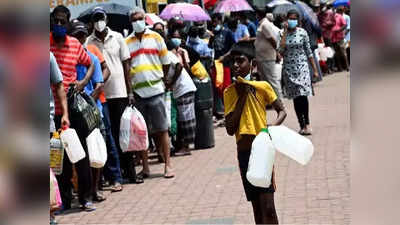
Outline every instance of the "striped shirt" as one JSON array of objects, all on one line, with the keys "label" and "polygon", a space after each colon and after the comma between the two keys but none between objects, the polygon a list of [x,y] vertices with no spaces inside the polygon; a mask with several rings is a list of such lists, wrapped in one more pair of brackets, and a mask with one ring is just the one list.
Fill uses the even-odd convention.
[{"label": "striped shirt", "polygon": [[126,38],[126,42],[130,51],[131,63],[131,70],[130,72],[133,91],[141,97],[143,98],[147,98],[164,93],[164,85],[162,81],[164,75],[162,66],[171,64],[167,56],[168,51],[165,43],[162,37],[157,33],[148,29],[147,28],[140,41],[134,34]]},{"label": "striped shirt", "polygon": [[[74,38],[66,35],[64,44],[61,48],[57,47],[52,35],[50,33],[50,51],[54,54],[55,58],[63,76],[63,83],[66,94],[70,84],[76,81],[77,77],[76,65],[81,64],[86,66],[90,66],[91,62],[89,55],[86,52],[83,47],[78,40]],[[61,105],[58,99],[59,98],[55,98],[55,115],[62,115]],[[54,86],[52,86],[53,93],[55,96],[56,91]]]}]

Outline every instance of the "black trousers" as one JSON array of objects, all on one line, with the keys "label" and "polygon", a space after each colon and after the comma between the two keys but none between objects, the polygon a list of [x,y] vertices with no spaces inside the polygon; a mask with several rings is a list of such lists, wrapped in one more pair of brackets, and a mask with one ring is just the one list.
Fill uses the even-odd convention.
[{"label": "black trousers", "polygon": [[136,180],[136,172],[135,167],[133,161],[133,152],[127,152],[123,153],[120,147],[119,140],[120,120],[125,109],[129,104],[128,98],[117,98],[113,99],[107,99],[108,106],[111,125],[111,131],[115,141],[119,154],[122,176],[132,180]]},{"label": "black trousers", "polygon": [[309,117],[309,105],[307,96],[298,96],[293,100],[294,104],[295,111],[298,119],[299,124],[301,129],[305,128],[305,126],[310,124]]},{"label": "black trousers", "polygon": [[336,65],[339,71],[346,70],[348,69],[347,53],[346,50],[343,45],[344,44],[343,39],[341,42],[333,43],[334,48],[335,52],[335,57],[334,55]]},{"label": "black trousers", "polygon": [[[82,134],[79,130],[76,130],[78,136],[85,152],[86,156],[82,159],[74,164],[78,177],[78,193],[79,203],[83,205],[90,199],[92,192],[92,177],[87,147],[86,142],[86,136]],[[67,154],[64,151],[63,165],[63,169],[62,174],[56,176],[59,184],[59,188],[62,201],[64,208],[70,208],[72,199],[72,185],[71,181],[72,175],[72,164],[69,159]],[[56,115],[54,119],[57,129],[61,128],[60,127],[61,121],[61,116]],[[73,128],[73,124],[71,124],[71,128]]]}]

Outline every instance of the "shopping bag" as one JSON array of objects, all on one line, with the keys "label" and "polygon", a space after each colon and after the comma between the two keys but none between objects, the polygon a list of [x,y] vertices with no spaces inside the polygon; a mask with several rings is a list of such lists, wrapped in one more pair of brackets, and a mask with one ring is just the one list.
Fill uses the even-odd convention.
[{"label": "shopping bag", "polygon": [[64,146],[61,140],[60,136],[58,132],[54,132],[52,137],[50,140],[50,158],[49,165],[52,170],[53,170],[54,174],[58,175],[62,174],[63,166]]},{"label": "shopping bag", "polygon": [[135,151],[140,151],[145,150],[149,147],[148,134],[146,123],[141,113],[134,107],[128,106],[124,111],[120,123],[120,132],[119,141],[122,152]]},{"label": "shopping bag", "polygon": [[87,137],[94,129],[99,127],[101,118],[100,112],[93,98],[85,93],[76,91],[73,84],[69,89],[67,96],[68,102],[68,106],[70,122],[72,127],[80,132]]},{"label": "shopping bag", "polygon": [[66,152],[71,162],[71,163],[75,163],[84,158],[85,156],[86,155],[78,136],[75,130],[71,128],[69,128],[61,132],[60,136]]},{"label": "shopping bag", "polygon": [[59,189],[57,180],[51,168],[50,169],[50,209],[53,210],[51,211],[60,209],[62,202]]},{"label": "shopping bag", "polygon": [[102,135],[99,128],[95,128],[91,133],[86,139],[90,164],[91,167],[96,168],[103,168],[107,160],[107,149],[106,144]]}]

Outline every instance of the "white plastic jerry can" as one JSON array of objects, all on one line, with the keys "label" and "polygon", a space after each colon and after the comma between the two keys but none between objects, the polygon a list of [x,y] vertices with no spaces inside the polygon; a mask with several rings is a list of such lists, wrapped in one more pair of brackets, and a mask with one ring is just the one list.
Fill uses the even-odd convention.
[{"label": "white plastic jerry can", "polygon": [[64,148],[68,156],[68,157],[73,164],[84,158],[86,155],[78,136],[75,130],[71,128],[69,128],[61,132],[60,136],[62,141],[64,145]]},{"label": "white plastic jerry can", "polygon": [[268,127],[270,134],[272,138],[272,142],[277,151],[278,151],[301,164],[306,165],[310,160],[312,156],[314,151],[314,147],[312,143],[309,139],[286,127],[282,125],[278,126],[272,126]]},{"label": "white plastic jerry can", "polygon": [[272,143],[271,138],[268,132],[269,132],[267,128],[263,128],[253,141],[251,151],[248,168],[246,176],[249,182],[253,185],[259,187],[268,188],[271,184],[272,173],[275,156],[275,149]]}]

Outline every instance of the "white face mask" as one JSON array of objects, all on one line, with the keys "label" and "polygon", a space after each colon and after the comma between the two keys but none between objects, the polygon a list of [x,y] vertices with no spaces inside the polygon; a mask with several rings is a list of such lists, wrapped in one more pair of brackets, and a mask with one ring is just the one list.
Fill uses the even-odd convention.
[{"label": "white face mask", "polygon": [[135,33],[142,33],[145,29],[145,21],[143,20],[139,20],[135,22],[132,22],[132,26]]},{"label": "white face mask", "polygon": [[102,32],[106,27],[106,22],[103,20],[101,20],[99,21],[94,24],[94,28],[99,32]]}]

